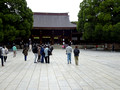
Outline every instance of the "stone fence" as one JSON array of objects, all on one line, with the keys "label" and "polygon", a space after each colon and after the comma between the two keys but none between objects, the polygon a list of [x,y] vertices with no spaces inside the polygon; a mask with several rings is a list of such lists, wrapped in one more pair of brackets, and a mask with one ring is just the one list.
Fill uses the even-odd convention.
[{"label": "stone fence", "polygon": [[[71,45],[73,49],[74,48],[76,47],[74,46],[78,46],[79,49],[96,49],[97,47],[97,50],[112,50],[113,46],[113,44],[106,44],[102,45]],[[115,51],[120,50],[120,44],[114,44],[114,50],[117,50]],[[53,45],[54,48],[62,48],[62,45]],[[67,46],[67,45],[66,44],[66,46]]]}]

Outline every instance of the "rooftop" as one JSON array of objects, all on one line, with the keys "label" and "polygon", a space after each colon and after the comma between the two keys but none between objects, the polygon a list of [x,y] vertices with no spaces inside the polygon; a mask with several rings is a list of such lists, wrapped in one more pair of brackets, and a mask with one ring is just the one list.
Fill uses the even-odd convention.
[{"label": "rooftop", "polygon": [[34,12],[33,19],[34,17],[34,21],[33,25],[34,29],[35,27],[44,28],[76,28],[76,25],[71,23],[69,19],[69,17],[68,13],[46,13]]}]

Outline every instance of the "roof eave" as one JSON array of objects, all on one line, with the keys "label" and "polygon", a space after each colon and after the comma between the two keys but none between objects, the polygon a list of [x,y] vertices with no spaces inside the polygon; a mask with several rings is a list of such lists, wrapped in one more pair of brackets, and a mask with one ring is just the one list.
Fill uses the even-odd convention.
[{"label": "roof eave", "polygon": [[37,29],[46,30],[65,30],[76,29],[76,27],[33,27],[33,29]]}]

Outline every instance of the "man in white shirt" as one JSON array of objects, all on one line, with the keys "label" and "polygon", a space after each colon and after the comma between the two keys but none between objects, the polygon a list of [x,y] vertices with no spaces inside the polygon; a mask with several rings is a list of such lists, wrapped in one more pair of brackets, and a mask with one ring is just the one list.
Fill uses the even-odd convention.
[{"label": "man in white shirt", "polygon": [[51,63],[49,61],[49,57],[48,52],[49,48],[47,44],[44,50],[45,56],[45,62],[47,63]]},{"label": "man in white shirt", "polygon": [[72,48],[70,43],[66,48],[66,51],[68,64],[70,63],[71,65],[71,58]]}]

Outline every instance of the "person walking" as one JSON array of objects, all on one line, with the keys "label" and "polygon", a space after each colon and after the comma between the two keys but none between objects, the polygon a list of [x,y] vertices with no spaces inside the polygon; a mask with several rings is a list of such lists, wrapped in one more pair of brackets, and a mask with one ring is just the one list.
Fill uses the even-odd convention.
[{"label": "person walking", "polygon": [[38,63],[37,62],[38,50],[37,46],[35,44],[32,49],[33,52],[35,56],[34,61],[34,63]]},{"label": "person walking", "polygon": [[25,46],[22,52],[24,54],[24,58],[26,62],[27,61],[28,49],[28,48],[29,47]]},{"label": "person walking", "polygon": [[68,44],[67,48],[66,46],[66,51],[68,64],[70,63],[71,65],[71,57],[72,49],[71,44]]},{"label": "person walking", "polygon": [[3,55],[3,47],[0,47],[0,55],[1,61],[1,65],[4,66]]},{"label": "person walking", "polygon": [[74,52],[73,50],[75,60],[75,64],[78,65],[78,59],[80,51],[79,52],[78,46],[75,46]]},{"label": "person walking", "polygon": [[3,47],[2,51],[3,49],[2,53],[3,51],[3,57],[5,63],[7,59],[8,50],[6,46],[3,46]]},{"label": "person walking", "polygon": [[12,48],[13,52],[13,57],[16,57],[17,48],[14,43]]}]

